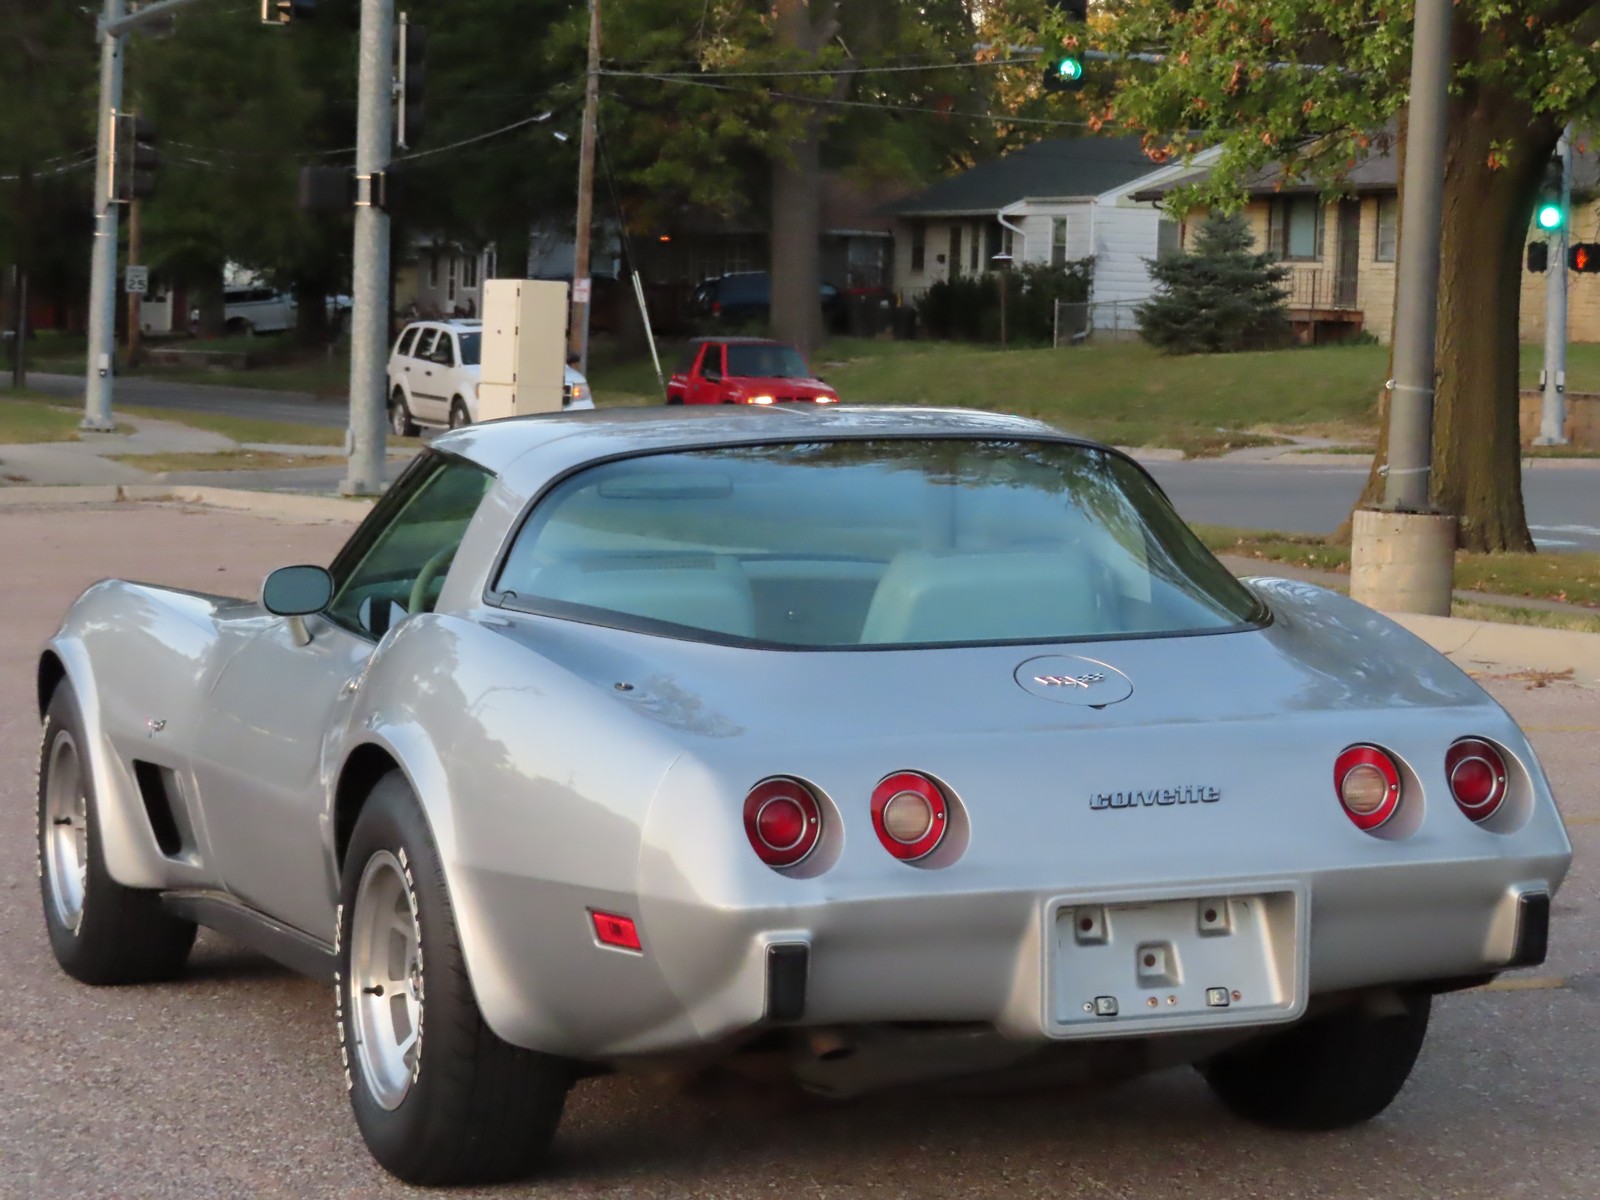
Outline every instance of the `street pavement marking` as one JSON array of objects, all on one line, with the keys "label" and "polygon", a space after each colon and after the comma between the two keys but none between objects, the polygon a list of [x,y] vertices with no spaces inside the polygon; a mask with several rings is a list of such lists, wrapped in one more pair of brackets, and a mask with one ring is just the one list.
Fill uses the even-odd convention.
[{"label": "street pavement marking", "polygon": [[1600,824],[1600,816],[1593,816],[1583,815],[1581,816],[1569,816],[1563,818],[1566,825],[1591,825]]},{"label": "street pavement marking", "polygon": [[1499,978],[1485,985],[1465,990],[1472,992],[1518,991],[1539,990],[1557,990],[1566,988],[1567,982],[1564,977],[1539,977],[1523,977]]}]

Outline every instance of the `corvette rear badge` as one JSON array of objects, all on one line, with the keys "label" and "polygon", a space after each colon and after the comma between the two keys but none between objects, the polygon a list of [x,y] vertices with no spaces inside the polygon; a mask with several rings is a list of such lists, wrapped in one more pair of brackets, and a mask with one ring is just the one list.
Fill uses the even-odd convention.
[{"label": "corvette rear badge", "polygon": [[1054,702],[1100,708],[1126,700],[1134,692],[1131,680],[1116,668],[1099,661],[1077,656],[1050,655],[1029,659],[1015,668],[1014,677],[1019,686],[1032,694]]}]

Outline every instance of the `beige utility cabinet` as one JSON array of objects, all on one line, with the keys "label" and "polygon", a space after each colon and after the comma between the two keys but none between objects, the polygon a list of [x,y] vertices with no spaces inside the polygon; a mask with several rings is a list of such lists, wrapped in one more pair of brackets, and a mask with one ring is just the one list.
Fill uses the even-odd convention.
[{"label": "beige utility cabinet", "polygon": [[517,415],[562,411],[568,317],[570,310],[568,284],[560,281],[493,279],[485,281],[478,420],[489,420]]}]

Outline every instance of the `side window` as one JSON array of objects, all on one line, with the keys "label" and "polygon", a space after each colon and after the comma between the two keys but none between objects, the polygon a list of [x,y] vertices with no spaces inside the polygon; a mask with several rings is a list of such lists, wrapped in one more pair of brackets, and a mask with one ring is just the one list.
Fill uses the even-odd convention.
[{"label": "side window", "polygon": [[401,336],[396,352],[399,356],[410,356],[418,339],[419,328],[414,326],[405,330]]},{"label": "side window", "polygon": [[713,343],[706,346],[700,366],[700,371],[703,378],[709,372],[719,376],[723,371],[723,357],[724,347],[719,343]]},{"label": "side window", "polygon": [[329,618],[354,631],[378,638],[403,615],[433,610],[450,564],[470,522],[494,478],[479,466],[454,458],[434,454],[398,482],[375,512],[371,530],[361,530],[333,565],[336,593],[327,611]]},{"label": "side window", "polygon": [[440,334],[439,330],[428,328],[424,328],[420,330],[414,353],[414,357],[431,361],[436,341]]},{"label": "side window", "polygon": [[433,353],[433,361],[441,366],[450,367],[456,366],[456,359],[454,341],[454,335],[447,331],[441,331],[437,340]]}]

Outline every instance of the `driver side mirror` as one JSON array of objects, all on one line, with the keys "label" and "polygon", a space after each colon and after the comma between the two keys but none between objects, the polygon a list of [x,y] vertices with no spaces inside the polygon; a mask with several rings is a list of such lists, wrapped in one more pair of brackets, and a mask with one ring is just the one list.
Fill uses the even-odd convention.
[{"label": "driver side mirror", "polygon": [[270,573],[263,584],[260,603],[271,614],[289,617],[289,627],[297,645],[309,644],[310,636],[301,618],[324,611],[332,599],[334,586],[332,577],[324,567],[311,565],[298,565],[280,568]]}]

